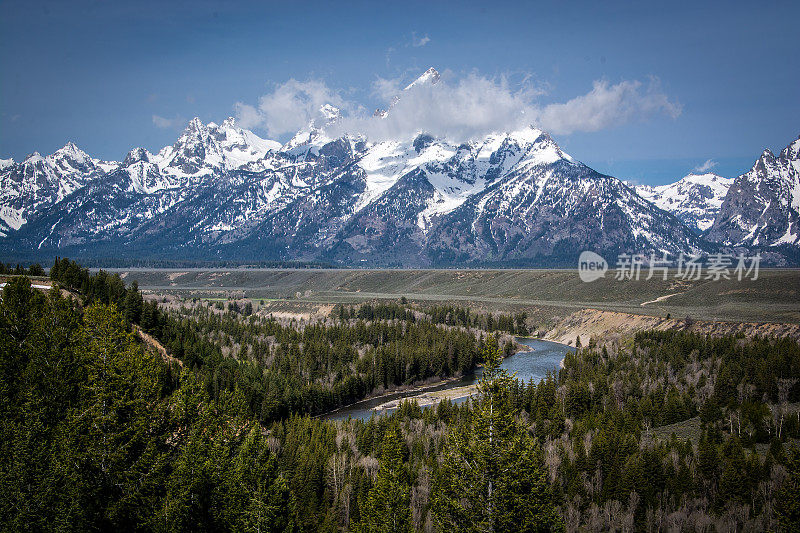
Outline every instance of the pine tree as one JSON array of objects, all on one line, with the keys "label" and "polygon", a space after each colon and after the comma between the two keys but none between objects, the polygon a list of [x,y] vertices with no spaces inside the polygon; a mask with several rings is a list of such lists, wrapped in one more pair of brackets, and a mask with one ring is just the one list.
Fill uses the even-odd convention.
[{"label": "pine tree", "polygon": [[271,455],[261,434],[261,428],[253,423],[251,429],[242,443],[225,474],[223,493],[224,501],[224,525],[234,531],[290,532],[298,530],[295,521],[294,502],[288,487],[282,476],[277,475],[275,458]]},{"label": "pine tree", "polygon": [[800,499],[797,494],[800,494],[800,450],[795,449],[791,452],[786,465],[789,474],[782,484],[776,496],[775,503],[775,513],[782,531],[800,531]]},{"label": "pine tree", "polygon": [[708,487],[714,487],[720,470],[719,457],[716,447],[709,437],[704,432],[701,436],[698,448],[698,470],[707,486]]},{"label": "pine tree", "polygon": [[552,499],[541,457],[541,452],[528,432],[515,418],[515,412],[509,400],[509,391],[514,378],[499,366],[502,360],[495,338],[491,337],[485,346],[483,375],[478,386],[479,395],[474,405],[472,423],[451,433],[444,460],[437,478],[432,504],[434,513],[442,531],[492,532],[507,531],[559,531],[563,528]]},{"label": "pine tree", "polygon": [[141,294],[138,289],[138,284],[135,280],[127,291],[124,299],[123,306],[125,313],[125,317],[128,322],[137,324],[141,321],[143,309],[143,299]]},{"label": "pine tree", "polygon": [[28,270],[30,276],[34,276],[39,277],[45,276],[45,272],[41,265],[38,263],[34,263],[36,264],[31,265]]},{"label": "pine tree", "polygon": [[75,506],[69,509],[70,487],[63,477],[64,462],[58,439],[66,412],[77,400],[77,390],[84,381],[84,374],[75,354],[74,336],[79,327],[78,317],[69,302],[53,291],[46,297],[39,291],[31,288],[27,277],[10,280],[0,299],[0,531],[62,529],[67,525],[78,529],[83,511]]},{"label": "pine tree", "polygon": [[69,450],[74,454],[67,463],[75,465],[73,482],[82,486],[83,504],[97,514],[92,519],[111,528],[130,522],[140,499],[149,497],[163,481],[159,476],[165,464],[157,464],[158,449],[162,446],[164,414],[157,402],[160,397],[163,366],[152,354],[145,353],[132,334],[125,332],[123,318],[114,306],[96,304],[86,309],[80,346],[87,373],[81,399],[82,405],[70,416],[66,430]]},{"label": "pine tree", "polygon": [[386,432],[383,439],[379,469],[375,483],[368,493],[365,501],[360,505],[361,520],[355,529],[360,532],[371,533],[411,532],[410,489],[408,476],[403,461],[403,443],[398,429],[394,427]]}]

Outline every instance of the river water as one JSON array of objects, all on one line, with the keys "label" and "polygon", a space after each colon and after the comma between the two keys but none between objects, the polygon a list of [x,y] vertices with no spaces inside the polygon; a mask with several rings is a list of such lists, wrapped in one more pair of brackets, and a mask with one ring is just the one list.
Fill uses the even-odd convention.
[{"label": "river water", "polygon": [[[517,338],[518,342],[528,347],[529,351],[519,352],[503,360],[501,367],[512,373],[516,373],[516,378],[526,382],[533,380],[537,383],[546,377],[547,372],[557,372],[560,364],[568,352],[575,349],[563,344],[531,338]],[[329,420],[342,420],[351,417],[366,420],[373,416],[394,412],[393,408],[374,412],[375,407],[389,401],[414,396],[421,394],[420,389],[400,392],[362,401],[323,416]],[[475,375],[429,388],[425,388],[425,392],[438,391],[472,384],[480,378],[482,369],[478,369]],[[459,403],[467,399],[461,398],[452,401]]]}]

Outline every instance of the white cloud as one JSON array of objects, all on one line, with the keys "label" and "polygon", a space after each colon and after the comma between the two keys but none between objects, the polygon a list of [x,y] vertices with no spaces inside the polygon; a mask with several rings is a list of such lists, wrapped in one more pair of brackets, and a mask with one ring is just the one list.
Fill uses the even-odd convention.
[{"label": "white cloud", "polygon": [[154,114],[153,113],[152,118],[153,123],[157,128],[164,129],[179,129],[183,128],[187,121],[183,118],[179,116],[175,116],[174,118],[167,118]]},{"label": "white cloud", "polygon": [[694,171],[704,173],[709,171],[713,168],[717,166],[717,162],[716,162],[711,159],[707,159],[704,163],[694,168]]},{"label": "white cloud", "polygon": [[428,44],[431,40],[427,34],[422,37],[417,37],[416,33],[412,31],[412,41],[411,43],[413,47],[422,47]]},{"label": "white cloud", "polygon": [[542,128],[555,134],[567,134],[579,131],[591,132],[606,129],[637,120],[641,120],[658,113],[663,113],[673,118],[677,118],[681,112],[680,106],[670,101],[667,96],[660,91],[656,80],[652,80],[645,91],[641,91],[642,85],[640,81],[624,81],[611,86],[605,79],[593,82],[593,89],[588,93],[561,104],[551,104],[542,109],[538,122]]},{"label": "white cloud", "polygon": [[387,79],[379,77],[372,83],[373,93],[385,102],[390,102],[400,93],[402,85],[402,78]]},{"label": "white cloud", "polygon": [[[489,132],[516,129],[531,124],[535,119],[531,102],[541,93],[528,83],[517,89],[511,89],[506,78],[490,79],[473,73],[449,83],[450,73],[445,72],[440,82],[417,84],[403,91],[399,89],[401,85],[400,80],[378,79],[374,85],[375,92],[392,107],[384,118],[369,116],[349,116],[332,126],[332,135],[353,132],[361,133],[374,140],[381,140],[410,137],[421,131],[459,141],[484,135]],[[399,99],[393,100],[400,93]]]},{"label": "white cloud", "polygon": [[556,103],[543,106],[537,102],[544,92],[527,77],[520,82],[511,84],[507,77],[488,78],[475,72],[459,77],[446,70],[438,83],[421,83],[402,91],[408,80],[378,78],[373,84],[373,92],[390,112],[384,117],[377,117],[344,97],[321,81],[299,82],[292,79],[261,98],[257,106],[240,103],[236,105],[239,122],[245,128],[262,127],[272,136],[295,132],[319,117],[319,107],[327,102],[343,110],[342,119],[328,127],[328,135],[334,137],[347,133],[366,135],[370,140],[406,139],[421,131],[458,142],[484,136],[490,132],[509,131],[533,125],[555,134],[598,131],[661,114],[676,118],[680,113],[680,106],[669,99],[660,89],[655,79],[645,87],[640,81],[625,81],[615,84],[602,80],[594,82],[592,91],[563,103]]},{"label": "white cloud", "polygon": [[352,104],[344,100],[338,93],[327,87],[324,82],[316,80],[310,80],[303,82],[291,79],[286,82],[276,86],[274,91],[261,97],[257,106],[253,106],[239,102],[235,106],[239,122],[243,128],[264,128],[270,136],[279,136],[286,133],[293,133],[306,126],[312,121],[320,118],[319,111],[320,107],[325,104],[330,104],[344,110],[348,110],[353,108]]}]

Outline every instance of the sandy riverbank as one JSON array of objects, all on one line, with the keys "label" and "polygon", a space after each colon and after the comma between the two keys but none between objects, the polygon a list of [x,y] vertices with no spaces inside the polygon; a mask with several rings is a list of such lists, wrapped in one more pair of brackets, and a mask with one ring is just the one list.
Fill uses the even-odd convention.
[{"label": "sandy riverbank", "polygon": [[452,401],[470,396],[477,392],[477,383],[438,391],[432,391],[413,396],[392,400],[379,405],[373,408],[374,412],[398,408],[401,402],[406,401],[416,401],[420,407],[425,407],[435,405],[444,400],[448,400]]},{"label": "sandy riverbank", "polygon": [[[348,409],[364,402],[373,401],[399,394],[415,393],[416,392],[421,394],[441,392],[429,390],[463,379],[463,375],[435,381],[416,386],[406,387],[402,387],[370,395],[355,402],[340,407],[334,410],[315,416],[318,417],[325,417],[336,414],[337,412]],[[400,399],[387,401],[386,403],[390,403],[394,401],[398,402],[404,399],[408,399],[408,397],[404,397]],[[381,408],[384,404],[380,404],[376,409]],[[450,391],[455,389],[446,389]]]}]

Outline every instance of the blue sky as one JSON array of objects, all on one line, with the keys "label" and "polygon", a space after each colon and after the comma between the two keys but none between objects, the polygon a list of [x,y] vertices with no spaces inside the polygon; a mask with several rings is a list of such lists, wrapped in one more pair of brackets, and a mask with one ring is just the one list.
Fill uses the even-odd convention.
[{"label": "blue sky", "polygon": [[193,116],[216,123],[247,108],[258,112],[260,119],[251,122],[257,134],[285,139],[266,115],[275,107],[261,107],[262,96],[275,96],[290,80],[320,88],[359,113],[386,104],[387,87],[401,87],[432,65],[441,71],[452,90],[471,95],[487,87],[484,103],[507,94],[513,99],[503,111],[512,115],[518,103],[557,130],[552,135],[566,151],[600,171],[644,183],[667,183],[710,160],[713,170],[729,177],[745,171],[766,146],[777,152],[800,134],[800,31],[800,3],[674,2],[651,8],[638,3],[486,2],[224,3],[201,1],[187,2],[0,2],[0,156],[20,159],[34,150],[49,154],[70,139],[93,156],[119,160],[135,145],[154,151],[175,140],[183,123]]}]

